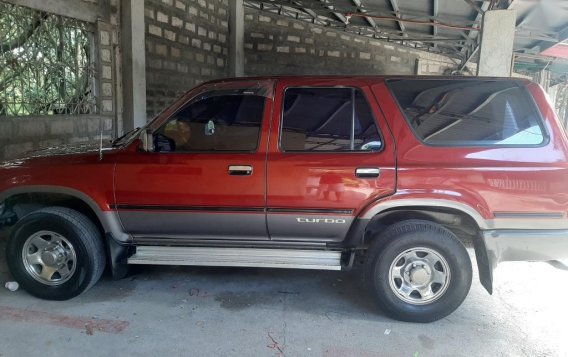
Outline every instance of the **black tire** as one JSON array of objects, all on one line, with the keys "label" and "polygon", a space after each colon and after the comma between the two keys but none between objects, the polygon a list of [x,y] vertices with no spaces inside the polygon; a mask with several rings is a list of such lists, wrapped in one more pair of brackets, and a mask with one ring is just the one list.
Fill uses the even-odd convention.
[{"label": "black tire", "polygon": [[[15,225],[8,241],[6,249],[8,266],[12,274],[21,287],[32,295],[46,300],[66,300],[77,296],[92,287],[99,279],[104,271],[105,263],[105,253],[104,244],[98,229],[86,216],[72,209],[61,207],[50,207],[35,211],[26,216]],[[43,264],[48,264],[42,259],[41,265],[25,264],[24,247],[33,237],[38,237],[38,232],[48,232],[53,233],[43,236],[39,235],[41,242],[50,242],[53,237],[64,237],[64,241],[57,252],[66,252],[73,251],[74,261],[59,263],[69,267],[66,275],[58,275],[61,279],[57,282],[58,271],[51,277],[55,276],[54,282],[46,283],[38,280],[43,278],[35,277],[32,271],[43,271]],[[36,254],[39,249],[32,244],[28,243],[27,248]]]},{"label": "black tire", "polygon": [[[432,322],[447,316],[459,307],[468,294],[472,279],[472,267],[470,258],[466,249],[453,233],[444,227],[432,222],[421,220],[408,220],[391,225],[374,241],[367,254],[365,270],[366,279],[373,297],[384,312],[395,319],[410,322]],[[434,274],[445,284],[433,282]],[[421,294],[419,288],[424,288],[427,293]],[[421,287],[413,290],[416,282]],[[410,291],[410,296],[403,295]],[[434,266],[435,272],[429,267]]]}]

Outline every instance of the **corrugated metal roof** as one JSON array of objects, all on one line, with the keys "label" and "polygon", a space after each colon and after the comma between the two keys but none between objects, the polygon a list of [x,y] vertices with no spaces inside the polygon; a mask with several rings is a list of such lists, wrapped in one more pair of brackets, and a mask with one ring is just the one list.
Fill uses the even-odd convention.
[{"label": "corrugated metal roof", "polygon": [[489,1],[467,0],[263,0],[245,0],[246,6],[349,32],[431,52],[440,53],[457,59],[463,64],[476,57],[479,44],[479,37],[483,13],[488,10],[497,9],[515,9],[517,13],[517,28],[514,49],[520,60],[534,61],[534,56],[557,44],[568,38],[568,0],[495,0]]},{"label": "corrugated metal roof", "polygon": [[553,57],[568,59],[568,44],[564,44],[560,43],[562,44],[557,44],[542,52],[542,54],[546,56]]}]

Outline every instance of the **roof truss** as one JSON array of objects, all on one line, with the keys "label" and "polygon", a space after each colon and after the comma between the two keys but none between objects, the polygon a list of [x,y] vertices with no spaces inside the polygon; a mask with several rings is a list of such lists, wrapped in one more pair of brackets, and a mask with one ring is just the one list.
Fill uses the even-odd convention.
[{"label": "roof truss", "polygon": [[[484,12],[494,9],[506,9],[523,0],[462,0],[463,7],[471,9],[472,18],[463,17],[458,20],[444,13],[444,9],[440,8],[440,3],[444,0],[429,0],[428,11],[411,11],[402,7],[404,0],[384,0],[384,6],[376,7],[380,0],[321,0],[244,0],[244,4],[248,7],[325,27],[404,46],[445,55],[458,60],[459,64],[458,69],[463,69],[469,61],[474,60],[479,52],[481,24]],[[532,44],[529,48],[519,50],[524,53],[538,53],[551,46],[568,38],[568,25],[559,29],[534,28],[530,26],[531,19],[541,16],[537,4],[529,12],[525,13],[517,20],[516,38],[530,40]]]}]

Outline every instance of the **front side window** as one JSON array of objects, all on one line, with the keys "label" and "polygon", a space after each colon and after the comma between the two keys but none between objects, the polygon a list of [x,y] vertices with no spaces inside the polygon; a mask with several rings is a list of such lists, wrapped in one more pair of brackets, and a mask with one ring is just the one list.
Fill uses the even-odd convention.
[{"label": "front side window", "polygon": [[489,80],[391,80],[388,85],[400,106],[406,119],[418,137],[427,144],[452,146],[467,145],[538,145],[544,142],[545,136],[537,110],[527,94],[513,81]]},{"label": "front side window", "polygon": [[174,115],[154,133],[154,150],[160,152],[253,152],[257,150],[265,101],[265,97],[247,94],[224,94],[217,92],[208,95],[206,94],[184,106],[178,113]]},{"label": "front side window", "polygon": [[364,96],[359,90],[352,88],[290,88],[285,91],[283,102],[282,125],[280,147],[284,151],[323,152],[344,152],[379,151],[382,147],[382,142],[370,107]]}]

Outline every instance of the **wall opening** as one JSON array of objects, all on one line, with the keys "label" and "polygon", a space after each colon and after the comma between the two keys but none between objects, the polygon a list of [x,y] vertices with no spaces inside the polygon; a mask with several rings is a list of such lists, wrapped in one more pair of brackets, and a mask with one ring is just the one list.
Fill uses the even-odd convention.
[{"label": "wall opening", "polygon": [[94,26],[82,21],[6,3],[0,2],[0,46],[0,115],[6,117],[93,114],[97,113],[95,90],[95,63]]}]

